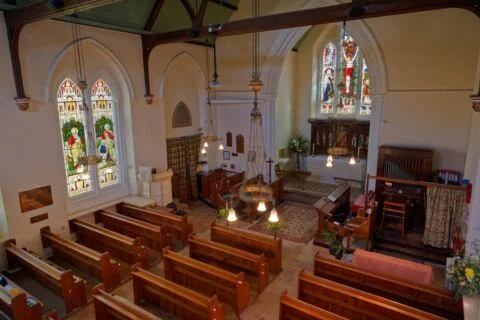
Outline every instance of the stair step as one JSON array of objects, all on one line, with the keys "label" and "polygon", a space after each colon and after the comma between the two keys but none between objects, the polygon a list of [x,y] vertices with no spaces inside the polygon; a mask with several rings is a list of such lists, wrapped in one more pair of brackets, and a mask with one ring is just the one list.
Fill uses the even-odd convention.
[{"label": "stair step", "polygon": [[378,242],[374,245],[376,249],[381,251],[382,250],[403,254],[417,259],[423,261],[428,261],[438,263],[443,265],[446,264],[446,258],[450,255],[434,252],[428,250],[402,246],[397,244],[393,244],[384,242]]}]

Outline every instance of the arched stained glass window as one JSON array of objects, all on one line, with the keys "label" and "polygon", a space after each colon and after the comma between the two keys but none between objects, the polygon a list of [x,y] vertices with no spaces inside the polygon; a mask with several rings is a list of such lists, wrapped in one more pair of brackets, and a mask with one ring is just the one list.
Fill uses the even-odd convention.
[{"label": "arched stained glass window", "polygon": [[329,43],[325,48],[323,54],[322,77],[322,96],[321,113],[332,113],[334,109],[334,100],[335,86],[336,64],[337,58],[336,60],[337,51],[335,46],[333,43]]},{"label": "arched stained glass window", "polygon": [[321,81],[319,84],[321,87],[320,107],[319,111],[321,115],[332,114],[342,116],[369,116],[371,113],[371,98],[369,92],[370,80],[367,65],[365,60],[361,54],[359,46],[350,34],[344,33],[342,42],[339,51],[331,41],[326,45],[322,53]]},{"label": "arched stained glass window", "polygon": [[72,196],[92,190],[91,178],[87,167],[79,163],[80,158],[86,154],[86,119],[85,112],[82,106],[82,96],[80,90],[72,80],[67,78],[63,81],[58,90],[57,95],[57,101],[62,141],[65,168],[67,179],[68,195]]},{"label": "arched stained glass window", "polygon": [[97,152],[102,157],[102,161],[98,166],[98,179],[100,188],[110,185],[118,183],[119,173],[117,166],[117,158],[115,120],[114,103],[110,88],[104,80],[99,79],[93,84],[91,95],[91,99],[93,119],[93,123],[95,128],[95,137]]},{"label": "arched stained glass window", "polygon": [[368,68],[366,63],[364,59],[363,61],[362,80],[362,84],[360,106],[360,115],[370,115],[371,113],[371,99],[369,93],[370,87]]}]

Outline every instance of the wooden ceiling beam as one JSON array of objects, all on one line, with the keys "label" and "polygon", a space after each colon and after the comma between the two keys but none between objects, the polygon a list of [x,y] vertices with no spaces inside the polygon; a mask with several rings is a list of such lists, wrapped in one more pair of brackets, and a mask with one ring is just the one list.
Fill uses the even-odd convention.
[{"label": "wooden ceiling beam", "polygon": [[195,21],[196,17],[195,11],[190,4],[188,0],[180,0],[188,14],[191,20],[193,26],[195,25]]},{"label": "wooden ceiling beam", "polygon": [[[229,22],[223,24],[222,29],[218,31],[217,36],[221,37],[283,29],[354,20],[433,10],[449,8],[461,8],[472,11],[479,10],[480,6],[480,0],[404,0],[400,1],[396,0],[358,0],[354,2],[306,10],[302,10],[266,16],[262,16],[256,19],[247,19]],[[144,40],[146,46],[152,48],[158,45],[168,43],[189,41],[198,38],[204,38],[208,36],[208,26],[194,27],[193,28],[146,36]]]},{"label": "wooden ceiling beam", "polygon": [[225,1],[217,0],[209,0],[209,1],[218,5],[224,7],[233,11],[238,11],[238,7]]},{"label": "wooden ceiling beam", "polygon": [[193,26],[198,27],[202,26],[204,18],[209,1],[210,0],[202,0],[200,7],[196,16],[195,22]]},{"label": "wooden ceiling beam", "polygon": [[87,10],[121,1],[122,0],[64,0],[64,5],[60,8],[53,8],[48,5],[48,1],[44,0],[22,8],[12,10],[5,12],[5,20],[10,25],[23,25],[43,20],[57,18],[72,14],[73,13]]},{"label": "wooden ceiling beam", "polygon": [[151,31],[153,28],[158,17],[163,6],[165,2],[165,0],[156,0],[156,1],[148,19],[145,25],[144,29],[148,31]]}]

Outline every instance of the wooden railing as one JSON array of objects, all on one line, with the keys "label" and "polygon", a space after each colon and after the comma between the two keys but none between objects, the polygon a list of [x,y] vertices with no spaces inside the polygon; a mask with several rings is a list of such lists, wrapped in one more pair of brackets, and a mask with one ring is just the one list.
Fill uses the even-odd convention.
[{"label": "wooden railing", "polygon": [[13,268],[19,265],[26,267],[32,274],[38,282],[64,299],[65,309],[67,313],[81,306],[85,305],[87,301],[85,287],[85,281],[73,275],[72,270],[64,270],[50,262],[41,259],[38,255],[34,255],[16,246],[14,240],[9,240],[5,245],[9,268]]},{"label": "wooden railing", "polygon": [[270,237],[235,228],[218,225],[214,222],[211,227],[211,240],[213,241],[222,243],[232,247],[256,254],[264,254],[272,272],[276,273],[280,273],[282,269],[282,239],[280,238],[274,239]]},{"label": "wooden railing", "polygon": [[75,219],[70,221],[70,227],[71,231],[76,233],[77,239],[83,244],[100,252],[109,251],[112,256],[133,265],[138,262],[145,268],[149,267],[149,248],[141,244],[141,237],[132,238],[88,222],[81,220]]},{"label": "wooden railing", "polygon": [[195,320],[199,319],[212,320],[221,320],[225,319],[223,306],[217,302],[217,298],[214,294],[212,297],[207,297],[149,272],[140,268],[138,264],[132,268],[132,276],[134,292],[134,298],[135,304],[139,305],[143,301],[159,306],[163,310],[181,319],[188,320]]},{"label": "wooden railing", "polygon": [[41,228],[41,234],[43,246],[46,247],[51,246],[55,256],[70,263],[101,280],[105,285],[107,289],[111,289],[120,283],[119,264],[118,262],[112,260],[109,251],[100,253],[51,232],[49,227]]}]

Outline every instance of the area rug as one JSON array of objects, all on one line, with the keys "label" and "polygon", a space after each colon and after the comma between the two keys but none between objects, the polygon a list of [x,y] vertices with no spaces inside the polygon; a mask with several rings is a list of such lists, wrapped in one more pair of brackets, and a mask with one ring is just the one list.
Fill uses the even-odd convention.
[{"label": "area rug", "polygon": [[[318,216],[313,206],[289,202],[284,202],[276,207],[280,220],[284,222],[284,228],[277,233],[277,237],[287,240],[299,243],[308,243],[314,236],[318,227]],[[275,234],[268,230],[265,225],[265,222],[268,217],[268,213],[258,222],[249,228],[250,230],[273,236]]]}]

